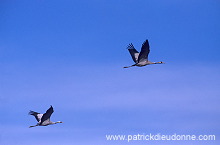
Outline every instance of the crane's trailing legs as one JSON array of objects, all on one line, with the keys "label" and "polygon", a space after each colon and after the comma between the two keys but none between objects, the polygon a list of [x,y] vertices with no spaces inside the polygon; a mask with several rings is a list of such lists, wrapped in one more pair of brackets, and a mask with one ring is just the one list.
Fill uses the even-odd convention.
[{"label": "crane's trailing legs", "polygon": [[128,66],[123,67],[123,68],[127,68],[132,67],[137,65],[135,63],[134,65]]},{"label": "crane's trailing legs", "polygon": [[33,126],[29,126],[29,128],[30,128],[38,126],[39,125],[35,125]]}]

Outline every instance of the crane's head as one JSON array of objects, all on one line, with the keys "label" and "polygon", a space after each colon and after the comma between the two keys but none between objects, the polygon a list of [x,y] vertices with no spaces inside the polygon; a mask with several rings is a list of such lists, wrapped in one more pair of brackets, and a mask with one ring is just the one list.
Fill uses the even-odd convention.
[{"label": "crane's head", "polygon": [[166,64],[164,62],[160,61],[161,62],[157,62],[157,64]]},{"label": "crane's head", "polygon": [[62,121],[58,121],[55,123],[64,123]]}]

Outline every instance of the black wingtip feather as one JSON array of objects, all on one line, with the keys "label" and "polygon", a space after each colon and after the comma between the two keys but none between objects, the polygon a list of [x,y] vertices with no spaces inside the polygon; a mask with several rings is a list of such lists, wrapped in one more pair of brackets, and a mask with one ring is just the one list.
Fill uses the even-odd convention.
[{"label": "black wingtip feather", "polygon": [[149,46],[149,42],[147,38],[143,43],[142,46],[148,44]]},{"label": "black wingtip feather", "polygon": [[40,114],[40,113],[30,110],[28,114],[30,115],[34,115],[35,117],[35,115]]},{"label": "black wingtip feather", "polygon": [[134,47],[132,43],[130,43],[127,47],[127,49],[134,49]]}]

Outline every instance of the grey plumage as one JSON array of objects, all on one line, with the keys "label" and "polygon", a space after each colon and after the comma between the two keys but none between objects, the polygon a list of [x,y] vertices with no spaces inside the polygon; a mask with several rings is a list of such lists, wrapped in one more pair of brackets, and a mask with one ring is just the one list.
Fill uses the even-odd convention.
[{"label": "grey plumage", "polygon": [[125,67],[123,68],[128,68],[134,66],[138,66],[140,67],[152,64],[160,64],[165,63],[161,61],[159,62],[152,62],[148,60],[148,56],[150,52],[150,48],[148,40],[146,40],[142,45],[140,54],[134,47],[132,43],[128,45],[128,47],[127,48],[132,58],[135,63],[136,64],[134,64],[130,66]]},{"label": "grey plumage", "polygon": [[60,121],[54,122],[50,121],[50,118],[52,114],[54,111],[52,106],[45,112],[47,113],[41,114],[39,113],[34,111],[30,111],[29,114],[29,115],[33,115],[36,119],[38,122],[36,125],[32,126],[29,127],[44,126],[45,126],[58,123],[63,123]]}]

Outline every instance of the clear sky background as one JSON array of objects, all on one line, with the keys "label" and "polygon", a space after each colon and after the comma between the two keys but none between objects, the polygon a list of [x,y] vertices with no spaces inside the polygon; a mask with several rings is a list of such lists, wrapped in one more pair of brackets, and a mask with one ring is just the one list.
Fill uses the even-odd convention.
[{"label": "clear sky background", "polygon": [[[216,134],[217,141],[133,141],[128,144],[143,145],[149,144],[166,145],[216,145],[220,144],[219,138],[220,134],[220,56],[220,0],[79,0],[0,0],[0,117],[0,145],[7,145],[120,145],[127,145],[127,141],[106,141],[105,134],[147,134],[151,133],[172,134]],[[141,68],[135,67],[123,70],[123,66],[132,65],[133,62],[126,48],[129,43],[133,43],[136,49],[140,50],[141,44],[148,38],[151,48],[151,52],[149,57],[150,61],[163,61],[167,64],[147,66]],[[64,123],[45,127],[27,128],[31,125],[35,125],[36,121],[33,116],[28,115],[29,110],[44,113],[52,104],[55,111],[51,118],[52,121],[63,121]]]}]

